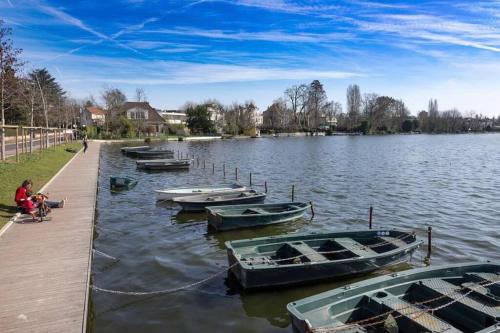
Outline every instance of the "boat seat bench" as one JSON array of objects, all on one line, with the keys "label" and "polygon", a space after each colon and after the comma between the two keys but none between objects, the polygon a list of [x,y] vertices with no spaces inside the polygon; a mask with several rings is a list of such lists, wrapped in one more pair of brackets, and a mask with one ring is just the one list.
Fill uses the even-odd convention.
[{"label": "boat seat bench", "polygon": [[316,262],[329,261],[326,257],[319,253],[314,249],[305,243],[303,242],[290,242],[289,245],[298,251],[306,258],[312,262]]},{"label": "boat seat bench", "polygon": [[260,208],[248,208],[242,213],[245,214],[264,214],[268,213],[268,212]]},{"label": "boat seat bench", "polygon": [[383,305],[401,315],[409,320],[414,322],[431,332],[461,333],[463,333],[444,321],[426,312],[421,312],[421,309],[392,294],[389,294],[383,298],[373,297],[375,296],[370,297],[370,302],[374,302],[378,304]]},{"label": "boat seat bench", "polygon": [[[494,307],[482,304],[479,302],[469,297],[464,297],[464,295],[458,291],[462,289],[462,286],[457,286],[444,280],[440,279],[431,279],[427,280],[423,280],[421,284],[423,286],[434,291],[435,292],[440,294],[445,295],[449,298],[471,309],[476,311],[481,312],[486,315],[495,318],[500,318],[500,309],[498,310]],[[471,286],[466,288],[469,290],[475,288]]]},{"label": "boat seat bench", "polygon": [[395,238],[391,237],[387,237],[381,236],[379,238],[386,242],[390,244],[392,244],[398,247],[398,248],[405,247],[408,245],[407,243],[400,239]]},{"label": "boat seat bench", "polygon": [[340,245],[358,256],[361,257],[373,256],[378,255],[377,253],[368,247],[350,238],[334,238],[333,240]]}]

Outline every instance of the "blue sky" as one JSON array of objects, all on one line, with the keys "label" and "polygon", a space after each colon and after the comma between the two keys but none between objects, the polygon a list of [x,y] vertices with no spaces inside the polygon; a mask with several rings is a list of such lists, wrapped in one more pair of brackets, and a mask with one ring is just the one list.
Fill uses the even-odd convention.
[{"label": "blue sky", "polygon": [[323,83],[330,99],[344,103],[347,85],[357,83],[363,93],[376,93],[403,99],[413,114],[427,107],[429,98],[437,98],[442,111],[455,107],[464,113],[471,111],[485,115],[500,115],[500,1],[380,1],[354,0],[334,1],[312,0],[195,0],[173,1],[110,0],[106,1],[0,0],[0,18],[13,28],[15,45],[23,49],[23,58],[29,61],[28,68],[47,67],[73,97],[82,98],[92,93],[96,98],[105,86],[121,88],[132,100],[136,86],[143,88],[153,106],[159,108],[178,108],[187,101],[201,101],[214,97],[225,103],[252,100],[263,110],[289,86],[318,79]]}]

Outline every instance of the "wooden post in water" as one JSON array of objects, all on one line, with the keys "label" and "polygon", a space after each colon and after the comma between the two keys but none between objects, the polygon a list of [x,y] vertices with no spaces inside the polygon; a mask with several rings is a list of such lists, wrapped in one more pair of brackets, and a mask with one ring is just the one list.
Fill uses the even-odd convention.
[{"label": "wooden post in water", "polygon": [[430,265],[430,261],[432,250],[432,228],[433,227],[429,226],[427,232],[428,238],[428,242],[427,255],[425,259],[424,258],[424,262],[426,265]]},{"label": "wooden post in water", "polygon": [[252,174],[250,171],[249,176],[249,185],[251,188],[252,184]]},{"label": "wooden post in water", "polygon": [[295,185],[292,185],[291,194],[292,202],[294,202],[294,195],[295,189]]},{"label": "wooden post in water", "polygon": [[265,181],[264,184],[265,189],[265,193],[268,193],[267,181]]},{"label": "wooden post in water", "polygon": [[224,162],[223,167],[223,177],[225,178],[226,177],[225,164]]},{"label": "wooden post in water", "polygon": [[212,174],[215,174],[215,163],[211,163],[213,164],[212,170]]},{"label": "wooden post in water", "polygon": [[373,211],[373,206],[370,206],[369,211],[369,227],[370,231],[372,229],[372,225]]},{"label": "wooden post in water", "polygon": [[238,169],[236,166],[235,171],[235,179],[237,182],[238,178]]}]

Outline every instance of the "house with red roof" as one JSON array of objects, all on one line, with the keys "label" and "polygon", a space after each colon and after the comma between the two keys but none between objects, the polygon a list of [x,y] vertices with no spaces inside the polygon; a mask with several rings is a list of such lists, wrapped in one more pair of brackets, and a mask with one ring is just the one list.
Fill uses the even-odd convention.
[{"label": "house with red roof", "polygon": [[100,126],[104,125],[105,121],[105,112],[100,107],[94,106],[90,106],[84,108],[81,113],[81,123],[82,125],[91,126],[91,125]]}]

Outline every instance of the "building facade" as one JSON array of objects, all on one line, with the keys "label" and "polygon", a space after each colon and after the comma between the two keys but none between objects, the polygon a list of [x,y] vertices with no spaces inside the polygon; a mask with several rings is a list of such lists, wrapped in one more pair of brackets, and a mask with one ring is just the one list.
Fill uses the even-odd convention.
[{"label": "building facade", "polygon": [[150,106],[149,102],[126,102],[121,108],[120,114],[126,116],[126,118],[134,122],[137,128],[142,131],[146,131],[151,134],[160,133],[166,132],[166,128],[167,124],[166,120],[161,116],[157,110]]},{"label": "building facade", "polygon": [[101,108],[94,106],[90,106],[92,107],[86,107],[82,109],[81,114],[81,125],[90,126],[94,125],[95,126],[100,126],[104,125],[105,121],[105,113]]}]

